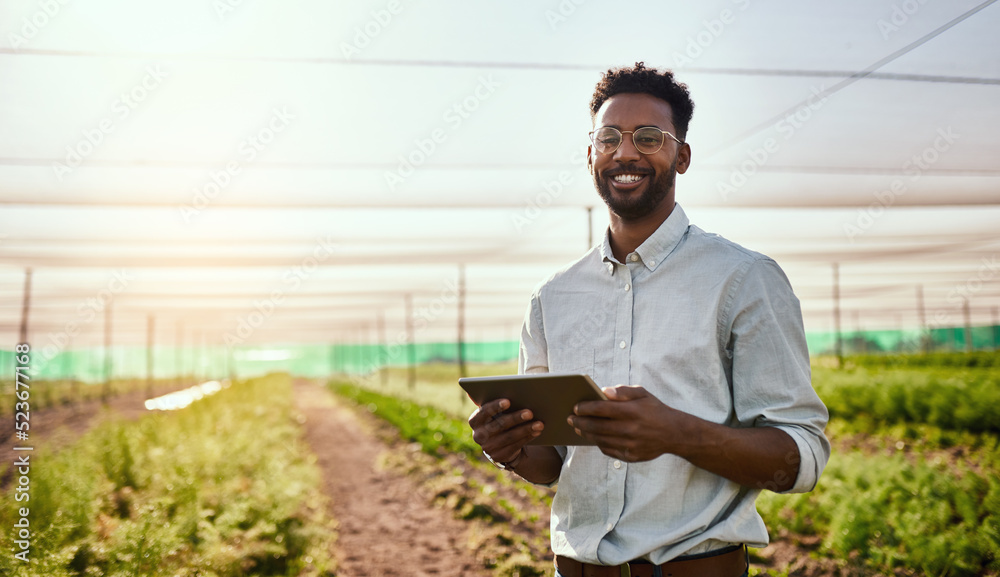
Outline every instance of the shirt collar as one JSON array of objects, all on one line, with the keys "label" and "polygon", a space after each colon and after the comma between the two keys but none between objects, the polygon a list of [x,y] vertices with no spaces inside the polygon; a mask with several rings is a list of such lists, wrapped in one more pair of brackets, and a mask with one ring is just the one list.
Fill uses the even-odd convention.
[{"label": "shirt collar", "polygon": [[[686,214],[680,205],[675,203],[673,210],[666,220],[635,251],[645,266],[651,271],[667,258],[687,231],[690,223]],[[610,245],[610,228],[605,233],[600,249],[603,262],[618,262],[614,257]]]}]

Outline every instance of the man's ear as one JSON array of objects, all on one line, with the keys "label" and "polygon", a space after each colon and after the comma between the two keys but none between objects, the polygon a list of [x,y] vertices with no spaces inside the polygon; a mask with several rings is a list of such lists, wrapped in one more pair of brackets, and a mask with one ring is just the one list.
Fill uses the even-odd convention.
[{"label": "man's ear", "polygon": [[588,170],[592,176],[594,171],[593,164],[593,158],[592,153],[593,155],[592,145],[588,145],[587,152],[587,160]]},{"label": "man's ear", "polygon": [[676,172],[679,174],[684,174],[690,166],[692,153],[689,144],[685,142],[679,148],[677,158]]}]

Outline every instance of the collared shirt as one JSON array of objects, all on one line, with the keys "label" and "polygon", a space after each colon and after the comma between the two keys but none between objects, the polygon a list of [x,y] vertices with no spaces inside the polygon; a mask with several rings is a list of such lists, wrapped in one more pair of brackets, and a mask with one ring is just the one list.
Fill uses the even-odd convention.
[{"label": "collared shirt", "polygon": [[[603,243],[541,284],[533,294],[522,331],[518,372],[565,372],[589,374],[599,386],[640,385],[668,405],[707,420],[737,428],[774,426],[789,434],[798,448],[799,470],[791,492],[811,491],[829,458],[830,446],[823,433],[828,412],[814,391],[799,304],[784,273],[772,259],[693,226],[677,204],[665,222],[622,263],[613,256],[607,234]],[[754,505],[761,488],[744,487],[668,453],[648,462],[628,463],[610,458],[593,446],[557,447],[564,458],[551,513],[551,540],[554,553],[590,563],[613,565],[641,558],[657,563],[739,542],[762,548],[768,541],[767,530]]]}]

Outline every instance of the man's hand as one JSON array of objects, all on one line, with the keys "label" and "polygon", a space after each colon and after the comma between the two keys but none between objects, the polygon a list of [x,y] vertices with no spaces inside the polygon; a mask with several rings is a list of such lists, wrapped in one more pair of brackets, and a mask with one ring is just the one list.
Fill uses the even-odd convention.
[{"label": "man's hand", "polygon": [[473,438],[493,460],[502,463],[512,463],[520,456],[525,445],[540,434],[544,427],[542,421],[532,421],[533,415],[531,411],[526,409],[516,413],[503,413],[511,406],[508,399],[498,399],[484,404],[472,413],[468,421],[473,431]]},{"label": "man's hand", "polygon": [[667,406],[643,388],[636,386],[620,386],[603,389],[609,400],[578,403],[568,421],[582,436],[595,441],[602,452],[610,457],[628,462],[648,461],[667,453],[679,456],[699,467],[742,485],[775,491],[785,491],[792,488],[797,477],[800,458],[797,446],[788,433],[772,426],[736,428],[710,422],[685,412]]},{"label": "man's hand", "polygon": [[689,416],[668,406],[640,386],[617,386],[603,389],[609,400],[581,402],[574,409],[574,414],[568,418],[569,424],[582,436],[595,442],[605,455],[628,462],[635,462],[652,460],[668,451],[670,437],[676,435],[678,422]]}]

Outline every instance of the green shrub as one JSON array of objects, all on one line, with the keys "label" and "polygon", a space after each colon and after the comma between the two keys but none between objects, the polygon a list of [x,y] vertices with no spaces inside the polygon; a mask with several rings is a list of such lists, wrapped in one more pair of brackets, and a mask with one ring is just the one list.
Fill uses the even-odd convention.
[{"label": "green shrub", "polygon": [[[74,446],[54,455],[36,451],[44,465],[31,470],[30,518],[34,532],[30,565],[8,555],[0,556],[0,574],[55,577],[73,575],[214,576],[265,575],[319,575],[332,565],[328,552],[334,534],[318,489],[319,474],[305,447],[298,441],[299,429],[292,418],[290,379],[286,376],[271,376],[233,386],[175,413],[147,415],[137,422],[110,422],[89,432]],[[11,526],[17,513],[12,499],[6,499],[0,510],[0,525]]]}]

